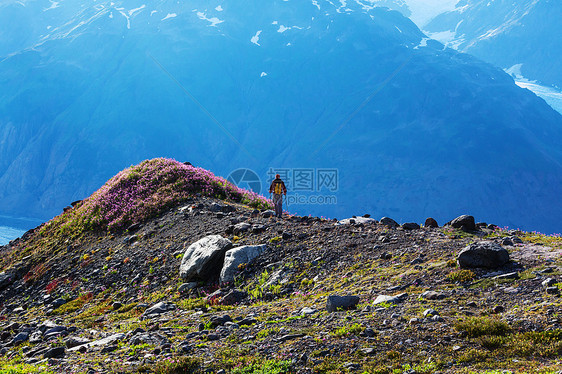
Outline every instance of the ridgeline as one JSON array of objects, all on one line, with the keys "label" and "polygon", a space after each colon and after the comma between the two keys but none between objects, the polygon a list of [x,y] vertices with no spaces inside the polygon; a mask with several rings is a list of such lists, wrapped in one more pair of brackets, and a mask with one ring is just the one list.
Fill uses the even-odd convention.
[{"label": "ridgeline", "polygon": [[72,204],[63,213],[0,249],[0,373],[473,373],[556,373],[562,370],[562,324],[560,292],[562,238],[504,229],[462,216],[440,227],[433,221],[399,224],[389,218],[353,217],[342,221],[287,215],[282,219],[274,219],[269,199],[241,189],[203,169],[168,159],[153,159],[122,171],[87,199]]}]

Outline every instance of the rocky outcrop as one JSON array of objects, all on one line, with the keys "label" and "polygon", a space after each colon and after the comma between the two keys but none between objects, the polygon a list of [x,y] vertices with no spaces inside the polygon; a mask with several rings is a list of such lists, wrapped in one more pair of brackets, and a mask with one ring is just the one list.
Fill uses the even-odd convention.
[{"label": "rocky outcrop", "polygon": [[220,283],[229,283],[234,281],[234,278],[238,270],[239,265],[243,264],[247,264],[257,257],[267,249],[267,245],[252,246],[243,246],[234,248],[227,251],[224,258],[224,263],[220,275]]},{"label": "rocky outcrop", "polygon": [[222,268],[225,252],[233,246],[231,241],[219,235],[210,235],[190,245],[184,253],[180,267],[180,276],[186,280],[209,280],[218,274]]},{"label": "rocky outcrop", "polygon": [[510,261],[509,253],[497,243],[490,241],[483,241],[468,245],[458,254],[457,259],[458,263],[461,268],[486,268],[493,269],[501,267]]}]

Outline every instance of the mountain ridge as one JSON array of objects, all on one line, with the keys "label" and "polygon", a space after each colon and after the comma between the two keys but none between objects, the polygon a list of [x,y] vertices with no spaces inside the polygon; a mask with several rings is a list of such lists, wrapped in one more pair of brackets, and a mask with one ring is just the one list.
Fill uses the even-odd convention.
[{"label": "mountain ridge", "polygon": [[[160,196],[162,191],[190,191],[179,199],[125,228],[110,229],[110,220],[101,227],[79,231],[74,213],[84,213],[82,223],[88,223],[88,201],[78,202],[61,215],[0,249],[0,366],[15,373],[53,372],[140,373],[264,373],[342,373],[350,370],[380,374],[422,372],[427,373],[480,372],[507,368],[516,373],[528,373],[530,369],[551,374],[560,369],[561,323],[556,313],[560,306],[560,287],[562,242],[559,237],[505,230],[493,225],[475,225],[474,218],[466,215],[440,227],[428,220],[425,226],[409,223],[399,225],[390,218],[355,217],[338,221],[309,216],[288,215],[276,220],[270,210],[258,210],[231,200],[219,199],[189,186],[170,176],[189,171],[219,184],[220,189],[255,195],[237,188],[203,170],[160,158],[132,167],[117,175],[89,199],[117,207],[118,218],[129,212],[110,192],[117,187],[125,198],[129,181],[141,188],[160,175],[149,196]],[[217,283],[218,272],[193,277],[181,275],[184,262],[202,263],[200,254],[219,237],[225,262],[245,250],[261,248],[259,253],[234,265],[235,282]],[[491,268],[466,267],[466,251],[472,247],[499,250],[509,262],[494,263],[492,254],[483,256]],[[139,207],[137,201],[151,201],[140,194],[129,205]],[[184,182],[198,179],[184,173]]]},{"label": "mountain ridge", "polygon": [[[469,210],[488,221],[511,220],[506,225],[550,232],[559,232],[559,208],[555,203],[561,174],[559,144],[562,117],[530,93],[516,87],[509,75],[473,58],[446,49],[425,37],[411,21],[383,8],[365,8],[354,1],[343,7],[325,2],[299,4],[281,1],[264,8],[259,3],[247,14],[246,7],[191,4],[181,6],[166,2],[128,14],[143,5],[135,2],[103,3],[77,11],[61,6],[46,13],[67,11],[74,16],[46,42],[2,61],[0,73],[2,77],[0,128],[4,141],[0,147],[0,192],[3,214],[25,212],[47,218],[59,212],[69,201],[82,199],[125,166],[161,156],[187,160],[225,176],[239,168],[253,169],[266,184],[270,168],[309,169],[327,168],[339,170],[338,205],[294,205],[295,212],[336,217],[350,216],[359,207],[367,213],[393,216],[400,220],[422,220],[430,214],[443,221]],[[31,12],[51,7],[38,1],[23,9]],[[477,206],[463,201],[475,191]],[[457,171],[470,165],[470,178]],[[242,22],[248,14],[254,15],[249,22]],[[207,21],[215,17],[226,22]],[[160,20],[175,12],[176,17]]]}]

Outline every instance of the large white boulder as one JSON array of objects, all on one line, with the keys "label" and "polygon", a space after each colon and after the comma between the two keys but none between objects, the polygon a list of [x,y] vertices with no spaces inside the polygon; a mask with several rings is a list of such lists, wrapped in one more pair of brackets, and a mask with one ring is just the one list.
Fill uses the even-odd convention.
[{"label": "large white boulder", "polygon": [[232,247],[231,241],[219,235],[211,235],[199,240],[188,247],[184,253],[180,267],[180,277],[186,280],[210,280],[214,277],[218,276],[222,266],[225,252]]}]

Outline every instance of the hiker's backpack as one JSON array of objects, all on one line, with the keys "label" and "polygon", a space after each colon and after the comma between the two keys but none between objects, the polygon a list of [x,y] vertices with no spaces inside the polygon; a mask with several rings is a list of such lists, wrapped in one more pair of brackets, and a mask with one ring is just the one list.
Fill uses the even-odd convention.
[{"label": "hiker's backpack", "polygon": [[282,182],[275,182],[274,185],[274,193],[277,194],[282,194],[283,192],[283,187]]}]

